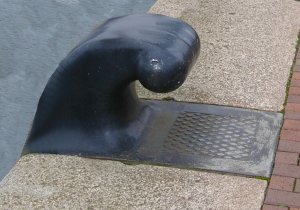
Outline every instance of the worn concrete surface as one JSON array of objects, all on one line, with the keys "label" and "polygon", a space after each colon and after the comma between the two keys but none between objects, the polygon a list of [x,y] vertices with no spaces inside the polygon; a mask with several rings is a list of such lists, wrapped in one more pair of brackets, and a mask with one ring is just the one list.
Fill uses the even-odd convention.
[{"label": "worn concrete surface", "polygon": [[285,96],[285,88],[295,51],[295,46],[300,25],[300,2],[292,0],[171,0],[158,0],[150,11],[154,13],[163,14],[183,19],[192,25],[199,33],[202,45],[200,57],[195,67],[186,81],[181,88],[173,93],[161,95],[151,93],[143,89],[139,90],[141,96],[147,98],[161,98],[170,96],[180,101],[186,101],[225,105],[264,110],[278,111],[282,109]]},{"label": "worn concrete surface", "polygon": [[260,209],[264,196],[266,181],[249,178],[217,174],[156,166],[140,165],[125,165],[119,162],[108,161],[76,157],[49,155],[27,155],[22,158],[10,173],[0,184],[0,203],[1,209],[232,209],[244,210]]},{"label": "worn concrete surface", "polygon": [[48,79],[64,56],[88,34],[105,20],[111,17],[134,13],[146,12],[156,0],[112,0],[106,1],[88,0],[28,0],[24,1],[20,0],[0,0],[0,26],[1,30],[0,37],[0,118],[0,180],[8,171],[18,158],[26,138],[37,104],[39,98]]}]

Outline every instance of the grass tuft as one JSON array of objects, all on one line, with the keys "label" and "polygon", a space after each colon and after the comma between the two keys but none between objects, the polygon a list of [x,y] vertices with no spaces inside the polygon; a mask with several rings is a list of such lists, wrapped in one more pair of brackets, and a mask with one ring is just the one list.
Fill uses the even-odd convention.
[{"label": "grass tuft", "polygon": [[257,177],[253,177],[258,180],[263,180],[268,182],[269,183],[271,179],[272,178],[260,176],[255,176]]},{"label": "grass tuft", "polygon": [[279,112],[283,114],[285,113],[285,109],[287,102],[289,90],[291,85],[291,81],[293,73],[293,69],[295,65],[296,61],[296,57],[299,50],[300,44],[300,30],[298,34],[298,39],[296,45],[296,49],[295,53],[296,52],[294,57],[292,66],[291,67],[289,76],[288,81],[286,87],[286,91],[285,100],[283,106],[284,108]]}]

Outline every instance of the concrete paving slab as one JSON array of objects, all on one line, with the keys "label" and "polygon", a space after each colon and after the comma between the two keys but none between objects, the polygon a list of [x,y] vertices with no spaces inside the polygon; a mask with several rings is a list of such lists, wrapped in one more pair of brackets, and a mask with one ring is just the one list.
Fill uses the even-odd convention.
[{"label": "concrete paving slab", "polygon": [[187,80],[179,90],[169,94],[154,94],[139,87],[140,97],[159,99],[169,96],[179,101],[199,102],[265,110],[278,111],[282,109],[285,96],[285,88],[294,56],[297,37],[300,25],[300,2],[292,0],[253,0],[249,1],[229,0],[158,0],[149,12],[168,15],[185,20],[195,28],[200,36],[202,46],[199,59]]},{"label": "concrete paving slab", "polygon": [[134,13],[140,13],[147,12],[156,0],[111,0],[107,1],[89,0],[50,0],[44,1],[28,0],[24,1],[16,0],[0,0],[0,26],[1,30],[0,37],[0,117],[0,180],[9,170],[18,158],[23,146],[33,118],[37,103],[47,81],[59,63],[71,49],[75,46],[95,28],[107,19],[112,17]]},{"label": "concrete paving slab", "polygon": [[266,181],[250,178],[216,174],[198,171],[145,165],[125,165],[119,162],[81,158],[77,157],[50,155],[27,155],[22,158],[8,175],[0,182],[0,205],[2,209],[233,209],[244,210],[260,209],[264,198],[264,192],[267,185]]}]

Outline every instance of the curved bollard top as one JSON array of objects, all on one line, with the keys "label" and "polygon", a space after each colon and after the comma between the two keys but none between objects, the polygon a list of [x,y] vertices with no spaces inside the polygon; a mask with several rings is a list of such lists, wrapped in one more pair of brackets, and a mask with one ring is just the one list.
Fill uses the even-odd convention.
[{"label": "curved bollard top", "polygon": [[161,93],[175,90],[184,82],[199,53],[200,43],[198,36],[191,26],[179,20],[161,15],[139,14],[113,18],[107,21],[95,30],[91,35],[72,50],[61,62],[49,80],[39,102],[31,130],[22,154],[36,152],[62,154],[100,155],[126,153],[137,145],[140,137],[151,116],[151,107],[143,103],[138,99],[134,86],[134,81],[139,80],[144,87],[152,91]]}]

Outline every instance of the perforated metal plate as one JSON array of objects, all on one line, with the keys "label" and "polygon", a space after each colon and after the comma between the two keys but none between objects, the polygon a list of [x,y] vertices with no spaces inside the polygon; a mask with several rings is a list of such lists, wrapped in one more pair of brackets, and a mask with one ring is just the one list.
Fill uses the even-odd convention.
[{"label": "perforated metal plate", "polygon": [[128,154],[116,158],[156,164],[162,164],[188,168],[212,170],[240,174],[269,177],[270,175],[282,121],[282,114],[278,113],[210,105],[206,105],[186,103],[166,101],[153,101],[146,101],[154,114],[143,134],[141,141],[138,147]]},{"label": "perforated metal plate", "polygon": [[164,141],[162,150],[166,152],[175,152],[180,154],[183,150],[185,154],[192,155],[205,155],[213,157],[230,159],[241,160],[247,160],[251,154],[251,146],[251,142],[255,142],[255,133],[257,129],[257,122],[253,119],[245,119],[234,117],[188,112],[184,112],[179,114],[168,135],[168,138]]}]

